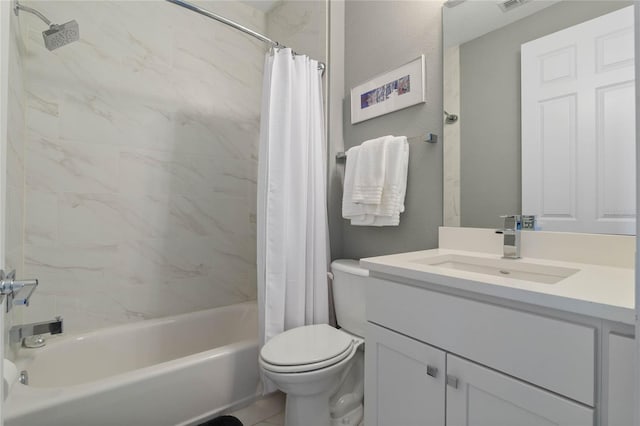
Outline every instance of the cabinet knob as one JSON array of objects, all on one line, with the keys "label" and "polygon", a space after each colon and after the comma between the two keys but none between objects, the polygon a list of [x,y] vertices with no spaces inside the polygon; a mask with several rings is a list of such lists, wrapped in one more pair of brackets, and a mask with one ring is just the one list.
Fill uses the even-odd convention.
[{"label": "cabinet knob", "polygon": [[426,370],[427,375],[428,375],[435,378],[436,376],[437,378],[438,368],[436,367],[427,365],[427,372]]},{"label": "cabinet knob", "polygon": [[455,377],[450,375],[447,375],[447,377],[446,381],[447,385],[456,389],[458,388],[458,378]]}]

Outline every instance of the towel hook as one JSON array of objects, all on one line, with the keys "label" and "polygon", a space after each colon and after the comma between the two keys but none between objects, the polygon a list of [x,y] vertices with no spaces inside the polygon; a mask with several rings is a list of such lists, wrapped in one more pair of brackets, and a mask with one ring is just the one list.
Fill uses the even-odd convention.
[{"label": "towel hook", "polygon": [[444,109],[444,114],[446,118],[445,121],[446,124],[452,124],[458,121],[458,115],[454,114],[450,114],[445,110]]}]

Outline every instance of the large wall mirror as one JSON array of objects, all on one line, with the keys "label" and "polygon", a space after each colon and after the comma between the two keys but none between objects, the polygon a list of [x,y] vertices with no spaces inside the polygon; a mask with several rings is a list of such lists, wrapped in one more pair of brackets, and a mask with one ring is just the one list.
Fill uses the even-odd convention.
[{"label": "large wall mirror", "polygon": [[444,225],[488,228],[501,226],[500,214],[536,214],[541,230],[635,235],[635,102],[633,8],[632,1],[449,0],[443,8],[444,72]]}]

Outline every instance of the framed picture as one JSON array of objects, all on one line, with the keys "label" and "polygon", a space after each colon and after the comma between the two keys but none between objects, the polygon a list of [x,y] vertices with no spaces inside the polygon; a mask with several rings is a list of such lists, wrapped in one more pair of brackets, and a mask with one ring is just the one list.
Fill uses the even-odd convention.
[{"label": "framed picture", "polygon": [[425,102],[424,77],[425,67],[424,54],[412,61],[376,77],[351,89],[351,123],[353,124],[405,108],[416,104]]}]

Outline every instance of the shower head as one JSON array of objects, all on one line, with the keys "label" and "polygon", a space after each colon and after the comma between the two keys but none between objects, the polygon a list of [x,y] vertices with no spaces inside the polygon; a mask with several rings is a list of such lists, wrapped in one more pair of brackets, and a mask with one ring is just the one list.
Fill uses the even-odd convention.
[{"label": "shower head", "polygon": [[65,45],[73,42],[79,40],[79,30],[78,23],[74,20],[60,25],[52,24],[48,30],[43,31],[43,37],[46,48],[51,51]]},{"label": "shower head", "polygon": [[54,24],[40,12],[30,7],[23,5],[16,1],[14,9],[15,14],[18,15],[20,10],[33,14],[42,20],[45,24],[49,25],[49,29],[43,31],[43,37],[46,48],[51,51],[72,42],[79,40],[79,28],[78,23],[74,20],[68,22],[60,25]]}]

